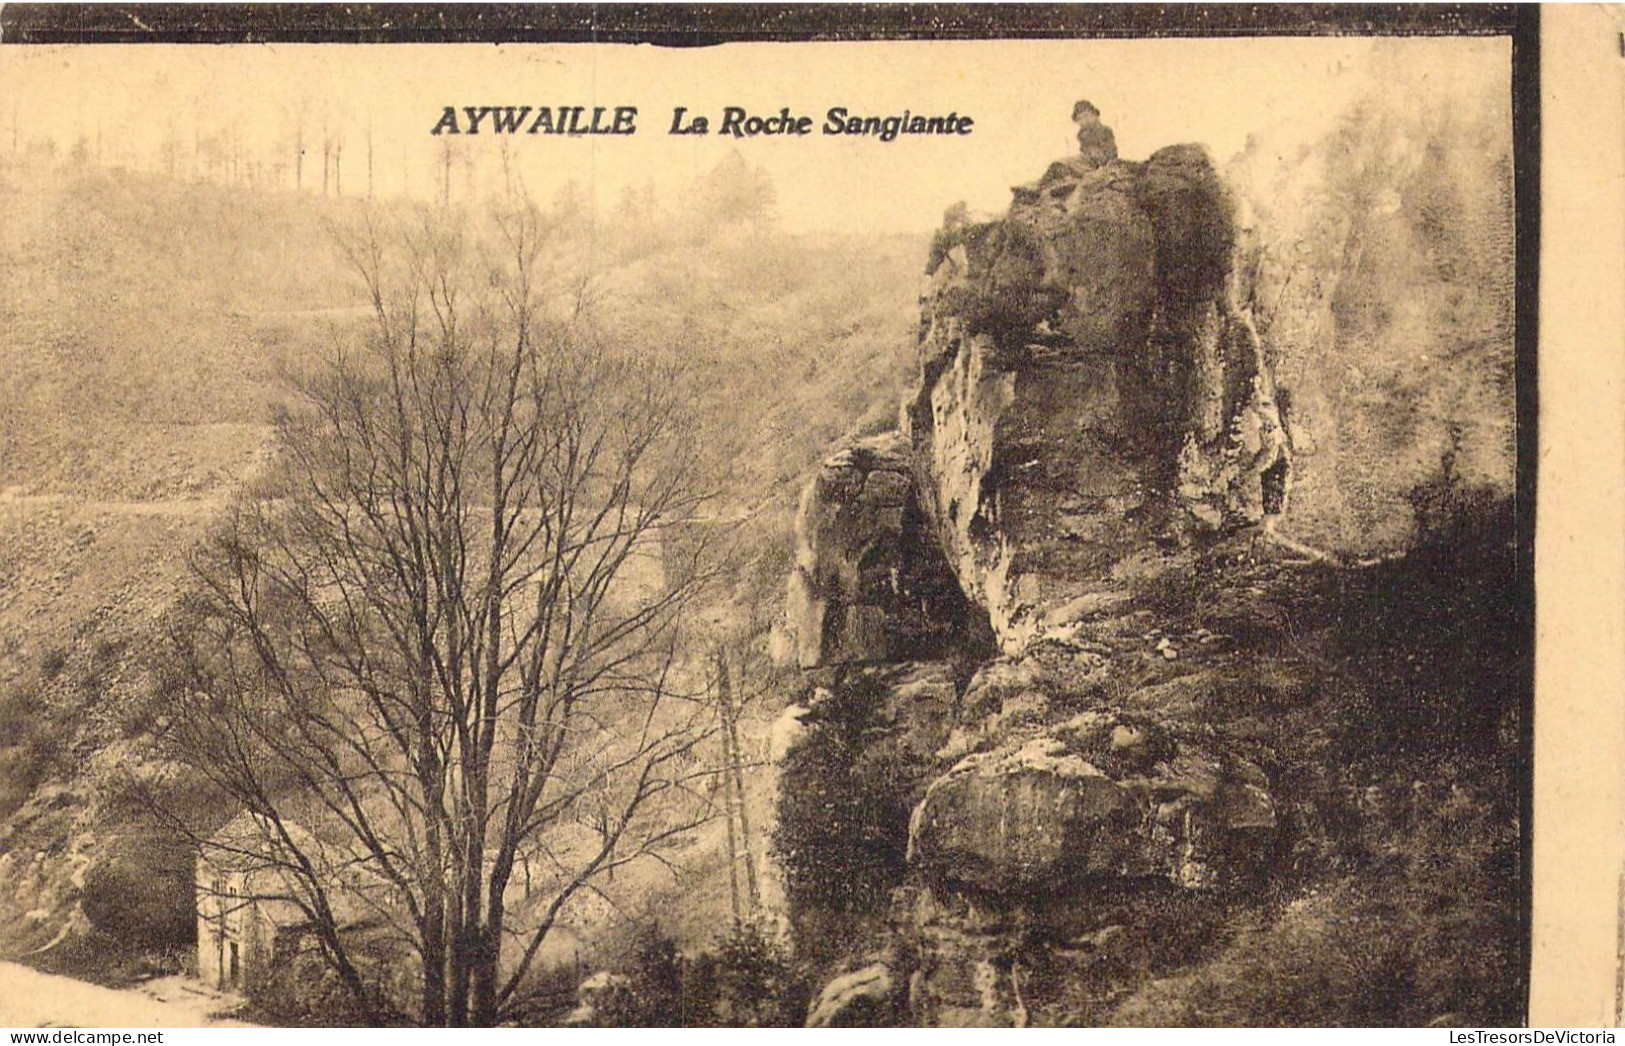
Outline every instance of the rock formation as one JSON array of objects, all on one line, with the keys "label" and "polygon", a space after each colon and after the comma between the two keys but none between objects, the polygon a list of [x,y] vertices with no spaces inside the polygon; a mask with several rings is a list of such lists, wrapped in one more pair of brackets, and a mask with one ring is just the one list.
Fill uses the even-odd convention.
[{"label": "rock formation", "polygon": [[[1314,609],[1342,595],[1327,556],[1276,535],[1277,521],[1292,512],[1293,446],[1282,416],[1291,397],[1279,387],[1250,313],[1251,290],[1238,266],[1238,207],[1202,146],[1172,145],[1140,163],[1121,160],[1091,131],[1084,151],[1017,190],[1007,215],[977,224],[953,207],[931,247],[918,339],[920,378],[897,432],[863,439],[827,458],[802,499],[787,616],[802,667],[863,672],[881,684],[886,723],[875,735],[909,753],[901,779],[916,782],[904,880],[893,894],[887,960],[835,978],[814,1008],[814,1023],[833,1024],[860,1002],[865,1021],[1016,1027],[1079,1011],[1101,1018],[1106,1000],[1146,977],[1171,917],[1197,927],[1210,912],[1256,903],[1287,851],[1319,847],[1339,770],[1289,752],[1328,710],[1322,687],[1326,652],[1339,649],[1340,612]],[[907,694],[924,687],[941,725],[906,720]],[[884,1003],[906,977],[907,1003]],[[1292,711],[1261,719],[1265,706]]]},{"label": "rock formation", "polygon": [[1041,196],[1018,199],[1005,218],[966,229],[960,250],[937,267],[922,314],[921,384],[906,414],[921,502],[966,591],[988,612],[1005,652],[1014,653],[1072,613],[1078,602],[1112,597],[1111,569],[1157,542],[1254,522],[1282,508],[1290,465],[1273,389],[1251,323],[1235,302],[1233,204],[1200,146],[1178,146],[1160,151],[1144,164],[1115,161],[1046,182]]},{"label": "rock formation", "polygon": [[806,1026],[814,1028],[831,1027],[860,1027],[872,1025],[876,1017],[884,1013],[894,988],[890,968],[883,963],[875,963],[832,980],[824,989],[809,1011]]},{"label": "rock formation", "polygon": [[796,557],[790,584],[787,627],[794,639],[799,665],[806,667],[929,658],[958,639],[968,605],[940,553],[929,539],[913,488],[910,445],[899,432],[859,441],[825,460],[803,497],[797,521]]}]

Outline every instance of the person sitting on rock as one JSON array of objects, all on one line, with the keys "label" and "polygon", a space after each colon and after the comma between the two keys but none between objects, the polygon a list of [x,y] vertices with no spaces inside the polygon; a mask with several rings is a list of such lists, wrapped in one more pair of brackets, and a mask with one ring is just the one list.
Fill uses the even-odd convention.
[{"label": "person sitting on rock", "polygon": [[1117,159],[1118,154],[1113,131],[1099,120],[1099,109],[1087,100],[1079,100],[1074,106],[1072,118],[1078,129],[1076,136],[1080,153],[1052,163],[1038,182],[1018,187],[1014,190],[1017,200],[1034,200],[1057,183],[1074,181],[1086,174]]},{"label": "person sitting on rock", "polygon": [[1080,158],[1089,170],[1118,159],[1118,154],[1113,131],[1101,122],[1099,110],[1087,100],[1080,100],[1075,104],[1072,116],[1074,123],[1078,126],[1077,139],[1080,151]]}]

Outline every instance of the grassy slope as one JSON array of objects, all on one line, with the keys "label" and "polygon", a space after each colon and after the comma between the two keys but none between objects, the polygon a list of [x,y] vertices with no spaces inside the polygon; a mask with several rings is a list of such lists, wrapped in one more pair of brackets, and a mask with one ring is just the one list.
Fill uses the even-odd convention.
[{"label": "grassy slope", "polygon": [[0,167],[9,218],[0,230],[0,278],[10,291],[0,304],[0,862],[8,863],[0,898],[0,949],[12,955],[43,944],[77,922],[76,901],[98,858],[138,844],[116,817],[101,816],[95,784],[127,754],[127,740],[140,732],[145,652],[186,577],[185,556],[230,492],[267,452],[267,410],[275,370],[292,347],[320,336],[318,325],[294,311],[341,304],[334,260],[322,249],[302,251],[303,265],[278,265],[286,244],[322,243],[322,208],[284,195],[253,197],[208,185],[168,183],[139,175],[91,168]]}]

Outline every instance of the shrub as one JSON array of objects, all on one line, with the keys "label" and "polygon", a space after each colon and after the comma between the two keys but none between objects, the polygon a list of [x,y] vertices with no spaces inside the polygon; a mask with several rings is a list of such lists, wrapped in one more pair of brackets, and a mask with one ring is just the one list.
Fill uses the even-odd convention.
[{"label": "shrub", "polygon": [[803,1022],[807,1004],[806,987],[796,974],[787,948],[769,931],[756,923],[740,922],[716,944],[715,950],[701,954],[684,968],[679,1009],[688,1026],[748,1027],[799,1027]]},{"label": "shrub", "polygon": [[67,666],[68,656],[67,651],[59,646],[52,646],[43,652],[40,659],[40,678],[47,683],[56,679]]},{"label": "shrub", "polygon": [[43,698],[37,684],[27,683],[0,694],[0,818],[15,812],[50,774],[67,750],[67,733],[46,714]]},{"label": "shrub", "polygon": [[875,678],[861,675],[838,683],[807,732],[786,756],[782,769],[778,819],[772,844],[785,872],[791,917],[801,938],[806,917],[818,911],[860,915],[884,912],[892,888],[900,884],[905,870],[912,779],[900,753],[875,733],[885,690]]},{"label": "shrub", "polygon": [[608,1027],[670,1027],[683,1025],[681,1005],[683,962],[674,941],[662,931],[655,920],[639,921],[630,932],[623,957],[610,964],[626,974],[631,984],[620,1005],[601,1015],[601,1024]]},{"label": "shrub", "polygon": [[531,972],[520,989],[519,1025],[530,1027],[551,1027],[560,1025],[576,1005],[578,981],[581,973],[574,962],[563,962],[543,966]]},{"label": "shrub", "polygon": [[134,839],[122,843],[117,854],[105,856],[87,871],[81,893],[81,907],[91,924],[131,948],[181,948],[195,940],[195,913],[192,902],[193,865],[189,855],[171,839],[147,837],[145,850]]}]

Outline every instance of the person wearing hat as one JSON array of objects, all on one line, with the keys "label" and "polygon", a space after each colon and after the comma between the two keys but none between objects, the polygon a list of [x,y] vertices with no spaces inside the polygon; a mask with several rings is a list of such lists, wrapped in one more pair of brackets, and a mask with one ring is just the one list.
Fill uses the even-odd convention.
[{"label": "person wearing hat", "polygon": [[1087,167],[1093,169],[1118,158],[1114,135],[1110,128],[1101,123],[1099,110],[1087,100],[1079,100],[1074,106],[1071,119],[1078,126],[1077,139],[1082,159]]},{"label": "person wearing hat", "polygon": [[1077,138],[1080,153],[1052,163],[1038,182],[1014,187],[1013,192],[1017,202],[1036,202],[1050,187],[1060,183],[1071,183],[1089,172],[1118,159],[1114,133],[1099,120],[1099,110],[1087,100],[1080,100],[1073,105],[1072,118],[1078,127]]}]

